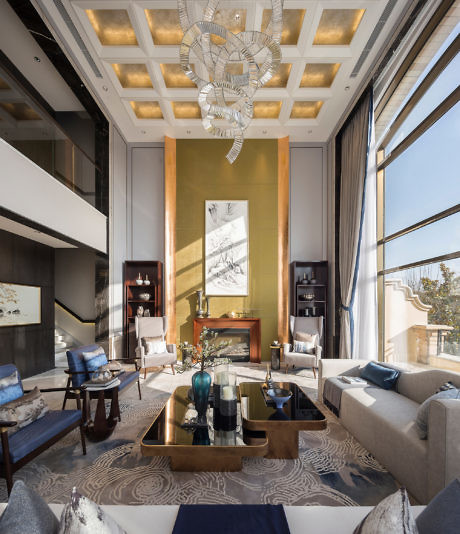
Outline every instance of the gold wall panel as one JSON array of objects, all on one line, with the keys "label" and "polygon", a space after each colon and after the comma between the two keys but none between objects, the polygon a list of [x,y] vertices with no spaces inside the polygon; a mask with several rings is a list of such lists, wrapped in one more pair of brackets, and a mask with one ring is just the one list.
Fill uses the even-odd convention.
[{"label": "gold wall panel", "polygon": [[154,101],[130,101],[130,104],[137,118],[142,119],[163,119],[161,108],[158,102]]},{"label": "gold wall panel", "polygon": [[153,88],[152,82],[145,64],[125,64],[120,63],[116,64],[111,64],[118,78],[120,83],[123,88]]},{"label": "gold wall panel", "polygon": [[165,313],[168,318],[168,327],[166,338],[168,343],[177,343],[176,326],[176,139],[172,138],[166,136],[164,149],[165,175]]},{"label": "gold wall panel", "polygon": [[[281,45],[297,45],[306,11],[305,9],[283,9],[283,22],[281,40]],[[272,14],[272,10],[268,9],[264,9],[262,18],[261,31],[266,32]]]},{"label": "gold wall panel", "polygon": [[281,110],[282,102],[280,101],[255,101],[253,105],[254,113],[253,115],[254,119],[277,119]]},{"label": "gold wall panel", "polygon": [[177,341],[193,341],[193,322],[196,306],[196,290],[205,289],[204,278],[205,200],[248,200],[249,224],[249,296],[210,297],[211,317],[220,317],[232,311],[251,310],[254,317],[260,317],[262,333],[261,348],[262,360],[268,361],[270,356],[269,344],[278,336],[278,320],[277,315],[278,293],[278,183],[277,140],[264,140],[246,139],[241,154],[232,166],[224,158],[232,144],[233,140],[199,140],[177,139],[176,234],[176,297]]},{"label": "gold wall panel", "polygon": [[182,101],[172,102],[173,113],[176,119],[201,119],[201,111],[199,106],[196,101]]},{"label": "gold wall panel", "polygon": [[316,118],[323,104],[323,101],[296,101],[293,105],[291,112],[290,119],[307,119]]},{"label": "gold wall panel", "polygon": [[[166,88],[192,88],[196,87],[196,84],[186,76],[180,65],[181,64],[177,64],[163,63],[165,64],[160,64],[160,66],[165,84]],[[194,71],[195,65],[193,63],[191,66]]]},{"label": "gold wall panel", "polygon": [[313,43],[315,45],[349,45],[351,42],[366,9],[324,9],[317,29]]},{"label": "gold wall panel", "polygon": [[332,84],[340,66],[340,63],[312,63],[306,65],[301,81],[300,87],[304,88],[315,87],[320,87],[329,88]]},{"label": "gold wall panel", "polygon": [[285,88],[287,85],[292,66],[292,63],[281,63],[277,71],[273,76],[263,87],[266,88]]},{"label": "gold wall panel", "polygon": [[183,32],[180,25],[178,9],[145,9],[145,14],[147,18],[154,45],[178,45],[181,43],[183,36]]},{"label": "gold wall panel", "polygon": [[20,121],[33,120],[41,120],[40,115],[32,108],[27,104],[23,102],[14,102],[16,103],[8,102],[1,102],[0,107],[4,109],[8,113],[16,120]]},{"label": "gold wall panel", "polygon": [[286,137],[278,139],[278,289],[278,334],[277,338],[280,343],[287,343],[289,339],[288,323],[289,319],[289,210],[289,162],[290,158],[289,141],[289,137]]},{"label": "gold wall panel", "polygon": [[132,45],[137,46],[138,42],[127,11],[123,9],[98,9],[94,10],[86,10],[86,13],[92,26],[102,45],[107,46],[121,46]]}]

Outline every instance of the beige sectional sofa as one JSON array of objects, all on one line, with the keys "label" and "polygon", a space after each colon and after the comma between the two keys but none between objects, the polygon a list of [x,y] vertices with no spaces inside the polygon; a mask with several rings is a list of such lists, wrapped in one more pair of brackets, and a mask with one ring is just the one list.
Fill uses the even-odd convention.
[{"label": "beige sectional sofa", "polygon": [[[417,434],[415,423],[418,408],[423,401],[435,393],[438,388],[447,381],[451,381],[456,387],[460,389],[460,373],[434,369],[415,371],[402,370],[394,390],[385,390],[371,384],[362,388],[345,388],[342,394],[340,409],[340,420],[348,431],[387,468],[394,477],[421,503],[425,504],[455,478],[460,476],[460,400],[448,399],[436,400],[430,403],[428,422],[428,440],[420,440]],[[318,392],[319,401],[323,399],[323,386],[327,378],[346,375],[351,376],[359,376],[361,370],[370,360],[323,359],[319,363]],[[397,369],[396,365],[382,364]]]}]

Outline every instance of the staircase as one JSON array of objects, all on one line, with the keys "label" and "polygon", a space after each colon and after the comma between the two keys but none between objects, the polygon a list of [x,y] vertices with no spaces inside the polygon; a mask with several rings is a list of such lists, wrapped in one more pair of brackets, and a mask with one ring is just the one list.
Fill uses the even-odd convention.
[{"label": "staircase", "polygon": [[67,363],[66,350],[73,347],[78,345],[72,337],[66,332],[62,328],[56,327],[55,330],[55,367],[67,367]]}]

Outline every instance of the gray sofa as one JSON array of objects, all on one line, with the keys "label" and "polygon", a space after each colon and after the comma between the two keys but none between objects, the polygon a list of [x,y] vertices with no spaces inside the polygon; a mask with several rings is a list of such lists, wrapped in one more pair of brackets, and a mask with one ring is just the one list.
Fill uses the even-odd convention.
[{"label": "gray sofa", "polygon": [[[460,373],[434,369],[411,371],[401,370],[401,374],[394,390],[385,390],[371,384],[361,387],[344,387],[341,399],[340,412],[340,420],[348,431],[389,470],[392,475],[421,503],[425,504],[455,478],[460,476],[460,400],[448,399],[437,400],[430,403],[428,422],[428,440],[419,439],[415,426],[416,413],[421,403],[436,392],[441,385],[449,380],[460,389]],[[324,384],[327,378],[339,376],[359,376],[361,370],[370,360],[327,359],[319,361],[318,397],[322,402]],[[389,367],[400,369],[395,365],[383,364]]]}]

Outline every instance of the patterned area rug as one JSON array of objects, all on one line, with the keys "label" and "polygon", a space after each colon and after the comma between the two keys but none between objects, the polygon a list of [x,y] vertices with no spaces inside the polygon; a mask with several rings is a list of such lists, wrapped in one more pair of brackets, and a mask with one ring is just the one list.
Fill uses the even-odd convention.
[{"label": "patterned area rug", "polygon": [[[329,423],[325,431],[300,432],[300,454],[298,460],[273,460],[261,458],[246,458],[241,472],[217,473],[183,473],[170,471],[168,458],[148,458],[142,456],[139,444],[142,435],[169,396],[169,391],[158,386],[154,378],[149,377],[143,388],[143,401],[136,397],[137,388],[132,388],[121,397],[122,421],[109,439],[98,443],[89,443],[86,457],[81,454],[78,430],[73,432],[14,475],[39,492],[48,502],[59,503],[67,502],[73,485],[82,493],[101,504],[160,505],[188,503],[263,503],[295,505],[374,505],[397,489],[398,485],[391,475],[342,427],[337,418],[324,408]],[[301,375],[290,375],[288,379],[295,381],[314,396],[316,392],[304,384],[314,384],[312,379],[307,380]],[[244,379],[262,379],[261,371],[246,370]],[[177,380],[174,387],[190,380],[183,375],[178,378],[171,377],[170,382]],[[1,486],[1,503],[6,501],[5,484]],[[284,380],[286,375],[277,375],[274,380]]]}]

